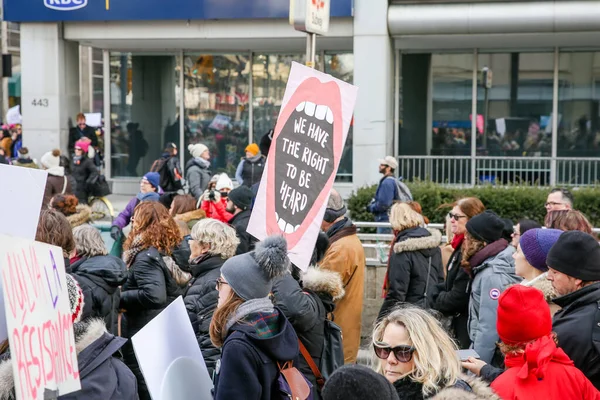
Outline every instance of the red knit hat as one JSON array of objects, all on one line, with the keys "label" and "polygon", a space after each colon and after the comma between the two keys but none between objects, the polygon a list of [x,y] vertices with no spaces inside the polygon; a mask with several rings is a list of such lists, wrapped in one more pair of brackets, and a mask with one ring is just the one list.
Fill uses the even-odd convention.
[{"label": "red knit hat", "polygon": [[552,320],[549,307],[542,292],[535,288],[517,284],[506,289],[499,298],[497,313],[497,329],[500,339],[506,344],[514,344],[527,343],[550,334],[552,330]]}]

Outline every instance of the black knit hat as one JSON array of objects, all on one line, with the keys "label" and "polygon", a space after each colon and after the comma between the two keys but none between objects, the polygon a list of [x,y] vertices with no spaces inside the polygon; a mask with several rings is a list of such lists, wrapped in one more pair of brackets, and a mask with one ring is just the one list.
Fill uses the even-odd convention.
[{"label": "black knit hat", "polygon": [[243,210],[247,210],[251,206],[253,195],[251,189],[245,186],[240,186],[230,191],[228,195],[228,199],[232,201],[234,205]]},{"label": "black knit hat", "polygon": [[329,378],[326,382],[323,388],[322,393],[323,400],[360,400],[367,399],[390,400],[398,400],[399,398],[395,388],[388,381],[384,376],[379,374],[368,368],[360,365],[345,365],[336,370]]},{"label": "black knit hat", "polygon": [[550,250],[547,257],[547,265],[551,268],[567,275],[571,277],[585,281],[600,281],[600,246],[594,237],[584,232],[578,231],[569,231],[562,234]]},{"label": "black knit hat", "polygon": [[475,216],[468,221],[466,225],[466,228],[469,234],[475,239],[490,244],[502,238],[505,227],[504,221],[492,211],[486,211]]}]

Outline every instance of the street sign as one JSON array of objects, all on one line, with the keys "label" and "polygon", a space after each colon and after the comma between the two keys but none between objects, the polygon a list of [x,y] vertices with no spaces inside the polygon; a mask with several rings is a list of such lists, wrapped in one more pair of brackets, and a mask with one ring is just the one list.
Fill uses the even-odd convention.
[{"label": "street sign", "polygon": [[290,0],[290,11],[289,15],[290,23],[296,30],[309,33],[324,35],[328,32],[330,15],[330,0]]}]

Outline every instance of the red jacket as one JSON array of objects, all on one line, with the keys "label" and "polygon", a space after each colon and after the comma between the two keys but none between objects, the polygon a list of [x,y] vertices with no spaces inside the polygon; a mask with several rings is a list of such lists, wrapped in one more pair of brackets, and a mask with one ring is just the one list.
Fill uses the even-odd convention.
[{"label": "red jacket", "polygon": [[200,208],[206,212],[206,217],[216,219],[222,222],[228,223],[234,215],[226,211],[227,198],[222,197],[220,202],[216,203],[212,201],[203,201]]},{"label": "red jacket", "polygon": [[491,387],[503,400],[577,400],[591,400],[600,399],[600,393],[573,363],[561,348],[557,347],[551,336],[547,336],[527,345],[525,352],[520,354],[510,354],[506,356],[505,363],[509,369],[493,381]]}]

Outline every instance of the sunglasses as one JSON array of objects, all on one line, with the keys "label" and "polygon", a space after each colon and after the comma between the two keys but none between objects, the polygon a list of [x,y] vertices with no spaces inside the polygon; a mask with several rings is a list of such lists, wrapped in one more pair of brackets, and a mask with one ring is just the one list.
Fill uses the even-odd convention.
[{"label": "sunglasses", "polygon": [[462,215],[454,214],[450,212],[449,214],[448,212],[448,218],[453,219],[456,221],[458,221],[462,218],[467,218],[467,216]]},{"label": "sunglasses", "polygon": [[415,347],[407,345],[400,345],[392,348],[383,344],[374,343],[374,350],[377,357],[381,359],[387,359],[392,351],[395,357],[398,362],[405,363],[410,362],[414,353],[416,349]]},{"label": "sunglasses", "polygon": [[216,281],[216,289],[219,291],[222,285],[227,285],[229,284],[220,278],[219,277]]}]

